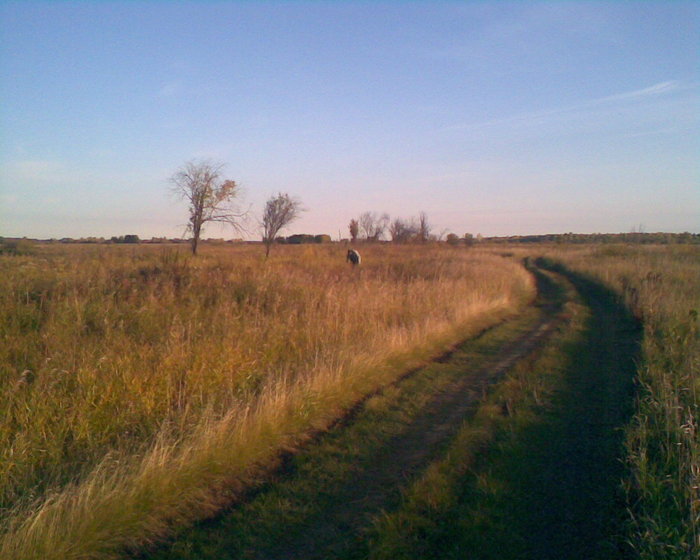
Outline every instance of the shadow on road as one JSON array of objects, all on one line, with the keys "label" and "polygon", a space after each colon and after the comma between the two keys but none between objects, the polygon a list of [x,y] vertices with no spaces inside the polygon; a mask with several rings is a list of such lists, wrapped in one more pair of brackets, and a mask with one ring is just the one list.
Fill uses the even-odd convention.
[{"label": "shadow on road", "polygon": [[[435,543],[436,558],[571,560],[617,559],[630,557],[623,539],[625,507],[621,481],[624,476],[623,428],[632,415],[634,382],[642,332],[639,325],[611,292],[601,285],[556,266],[557,272],[566,276],[576,288],[584,305],[590,309],[590,315],[579,337],[563,349],[567,359],[565,374],[549,408],[541,413],[538,420],[516,434],[510,443],[494,450],[480,465],[481,473],[464,486],[458,511],[452,512],[451,519],[455,522],[470,516],[469,528],[456,541]],[[482,523],[474,522],[475,511],[485,519]]]}]

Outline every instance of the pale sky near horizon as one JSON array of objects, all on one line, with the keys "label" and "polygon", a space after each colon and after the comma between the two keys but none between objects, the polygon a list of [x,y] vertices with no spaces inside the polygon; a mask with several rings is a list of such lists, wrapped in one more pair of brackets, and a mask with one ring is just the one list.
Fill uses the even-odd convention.
[{"label": "pale sky near horizon", "polygon": [[[259,217],[266,198],[281,191],[300,198],[307,212],[285,232],[348,236],[348,221],[366,210],[407,218],[425,210],[436,232],[511,235],[570,232],[700,231],[700,2],[301,2],[29,1],[0,3],[0,236],[48,238],[125,235],[180,237],[188,218],[185,204],[170,197],[168,178],[188,159],[210,159],[226,163],[226,176],[244,185],[243,205]],[[210,226],[203,237],[234,237],[234,233]],[[251,239],[258,237],[256,225],[250,222]]]}]

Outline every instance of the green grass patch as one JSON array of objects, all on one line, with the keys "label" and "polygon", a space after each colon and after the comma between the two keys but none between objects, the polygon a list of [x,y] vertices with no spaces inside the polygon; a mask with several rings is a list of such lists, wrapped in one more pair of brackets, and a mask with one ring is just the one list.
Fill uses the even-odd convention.
[{"label": "green grass patch", "polygon": [[700,248],[692,246],[619,246],[613,255],[596,245],[579,249],[562,247],[545,251],[551,257],[579,275],[604,284],[618,301],[623,301],[643,326],[643,339],[638,371],[638,389],[633,418],[625,433],[629,478],[625,481],[629,510],[629,540],[638,558],[645,560],[699,558],[700,554],[700,443],[697,427],[700,387],[697,369],[700,354]]}]

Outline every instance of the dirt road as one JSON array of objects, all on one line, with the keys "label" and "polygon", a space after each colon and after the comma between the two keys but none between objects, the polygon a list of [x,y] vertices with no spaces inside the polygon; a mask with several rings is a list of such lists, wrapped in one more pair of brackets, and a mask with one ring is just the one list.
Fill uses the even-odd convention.
[{"label": "dirt road", "polygon": [[[528,313],[508,326],[499,326],[452,350],[436,362],[368,400],[351,415],[301,453],[290,458],[274,480],[256,491],[248,502],[180,536],[173,544],[154,553],[150,559],[294,559],[367,558],[370,554],[366,531],[375,516],[398,506],[403,488],[441,453],[487,392],[513,365],[542,345],[562,321],[563,290],[551,277],[538,273],[539,300]],[[634,351],[627,336],[624,349],[616,336],[616,312],[610,312],[610,303],[583,286],[595,323],[590,328],[591,351],[572,374],[570,392],[564,399],[553,429],[532,438],[537,466],[515,474],[522,488],[542,488],[521,497],[524,514],[513,521],[529,543],[525,550],[513,548],[513,557],[552,558],[582,558],[562,553],[563,539],[574,542],[573,552],[580,550],[575,543],[599,537],[609,509],[610,480],[594,474],[617,460],[619,441],[609,443],[608,430],[622,422],[615,399],[628,398],[629,361]],[[624,362],[626,380],[610,385],[605,378],[612,363]],[[461,556],[460,543],[441,543],[448,555]],[[604,512],[589,521],[591,509]],[[602,484],[602,492],[593,487]]]}]

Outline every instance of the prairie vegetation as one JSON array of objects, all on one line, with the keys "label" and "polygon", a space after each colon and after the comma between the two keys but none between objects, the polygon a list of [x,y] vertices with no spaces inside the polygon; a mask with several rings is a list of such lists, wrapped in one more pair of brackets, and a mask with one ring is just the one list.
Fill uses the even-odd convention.
[{"label": "prairie vegetation", "polygon": [[548,255],[573,270],[588,275],[615,290],[643,325],[642,362],[638,369],[638,392],[635,415],[626,432],[627,461],[632,475],[626,483],[630,510],[630,541],[641,559],[697,557],[700,552],[700,443],[698,432],[700,381],[698,368],[700,361],[700,247],[687,245],[667,246],[604,245],[548,251]]},{"label": "prairie vegetation", "polygon": [[474,416],[467,419],[447,452],[406,489],[402,506],[379,517],[372,533],[372,559],[442,558],[455,560],[472,554],[481,559],[537,558],[542,559],[630,559],[624,527],[625,512],[622,488],[624,447],[621,428],[625,426],[631,415],[631,386],[635,370],[640,331],[626,310],[604,289],[575,279],[576,287],[560,275],[535,271],[540,279],[541,293],[561,305],[559,325],[545,345],[514,365],[500,384],[484,398]]},{"label": "prairie vegetation", "polygon": [[344,263],[344,252],[334,247],[283,247],[267,262],[256,247],[204,248],[196,259],[169,247],[72,247],[38,247],[33,255],[0,255],[0,411],[0,557],[27,559],[114,558],[127,549],[141,546],[211,513],[260,476],[282,450],[293,448],[315,431],[324,428],[360,398],[447,346],[516,312],[534,296],[534,285],[528,273],[514,261],[482,252],[442,248],[374,246],[363,251],[363,268],[353,270]]},{"label": "prairie vegetation", "polygon": [[[533,280],[523,267],[491,250],[427,246],[366,245],[361,269],[353,269],[344,262],[345,250],[336,246],[282,246],[267,261],[259,247],[203,247],[199,258],[169,246],[32,246],[0,254],[0,442],[0,558],[111,558],[154,541],[212,513],[266,474],[284,450],[294,449],[316,432],[325,429],[360,399],[451,345],[521,310],[534,296]],[[633,414],[624,431],[625,472],[608,469],[624,486],[628,514],[615,543],[640,559],[695,557],[700,550],[700,453],[697,433],[700,341],[700,248],[695,246],[559,245],[498,246],[501,255],[545,257],[549,265],[610,290],[640,320],[643,330]],[[627,323],[603,318],[606,314],[567,295],[570,323],[537,358],[520,365],[485,401],[442,462],[438,461],[406,492],[406,504],[378,519],[373,548],[376,557],[412,557],[405,545],[418,534],[423,548],[433,542],[485,547],[472,541],[495,522],[498,535],[513,535],[513,550],[518,550],[517,528],[497,525],[513,513],[511,493],[505,501],[497,474],[520,480],[538,457],[521,436],[553,411],[563,374],[572,381],[595,376],[595,350],[605,343],[602,324],[624,335]],[[465,479],[474,496],[487,497],[484,507],[462,503]],[[477,454],[488,449],[485,471]],[[448,527],[460,527],[461,534],[450,536]],[[570,407],[585,406],[586,399],[576,399]]]},{"label": "prairie vegetation", "polygon": [[[446,445],[459,430],[464,418],[470,417],[489,387],[497,383],[507,369],[547,336],[541,327],[550,321],[550,312],[534,304],[517,315],[453,347],[439,358],[411,371],[362,402],[351,415],[321,434],[285,461],[283,470],[244,502],[228,509],[220,516],[182,532],[174,539],[145,557],[151,560],[189,560],[209,558],[336,560],[374,558],[378,551],[385,551],[384,558],[444,558],[444,548],[426,546],[426,525],[418,525],[413,535],[400,531],[398,543],[405,556],[395,548],[370,537],[373,519],[399,504],[408,484],[436,459],[442,456]],[[482,455],[485,446],[476,438],[459,441],[449,453],[451,457],[463,454]],[[430,503],[435,503],[446,494],[444,486],[429,493]],[[449,473],[453,477],[460,472],[450,460]]]},{"label": "prairie vegetation", "polygon": [[[566,304],[571,323],[534,361],[521,363],[484,403],[473,421],[467,423],[443,460],[437,462],[406,491],[403,506],[379,518],[374,531],[373,557],[379,558],[464,557],[465,551],[477,550],[482,558],[527,557],[579,557],[577,545],[593,557],[593,542],[576,542],[587,534],[583,526],[569,534],[551,530],[559,519],[570,519],[581,503],[563,498],[586,482],[574,476],[573,489],[561,488],[561,495],[551,495],[561,474],[553,470],[551,480],[537,455],[559,448],[555,435],[561,430],[552,414],[561,398],[563,374],[571,384],[589,388],[559,410],[562,418],[569,414],[578,432],[595,427],[605,398],[597,381],[597,370],[607,371],[613,384],[617,376],[626,376],[630,356],[635,360],[635,396],[631,413],[623,427],[620,456],[624,461],[624,470],[594,462],[602,477],[612,472],[622,493],[611,521],[618,525],[599,551],[602,558],[678,559],[695,558],[700,555],[700,443],[698,435],[700,332],[700,247],[647,245],[507,246],[515,256],[545,256],[549,265],[575,279],[579,288],[603,304],[609,291],[638,320],[641,330],[639,354],[629,353],[638,336],[614,300],[595,310],[575,299]],[[538,540],[531,526],[540,508],[527,498],[528,472],[544,478],[542,488],[550,503],[564,502],[548,529],[549,548],[531,552]],[[611,343],[618,361],[604,362],[598,351]],[[582,439],[568,458],[557,463],[559,470],[590,441]],[[625,398],[606,403],[626,416]],[[605,445],[616,444],[619,432],[611,429]],[[567,465],[564,478],[572,476],[576,462]],[[593,511],[589,523],[604,512]],[[595,484],[586,495],[594,495]],[[606,433],[598,435],[605,444]],[[527,496],[521,504],[517,495]],[[518,525],[530,528],[519,532]],[[568,441],[578,442],[575,434]]]}]

